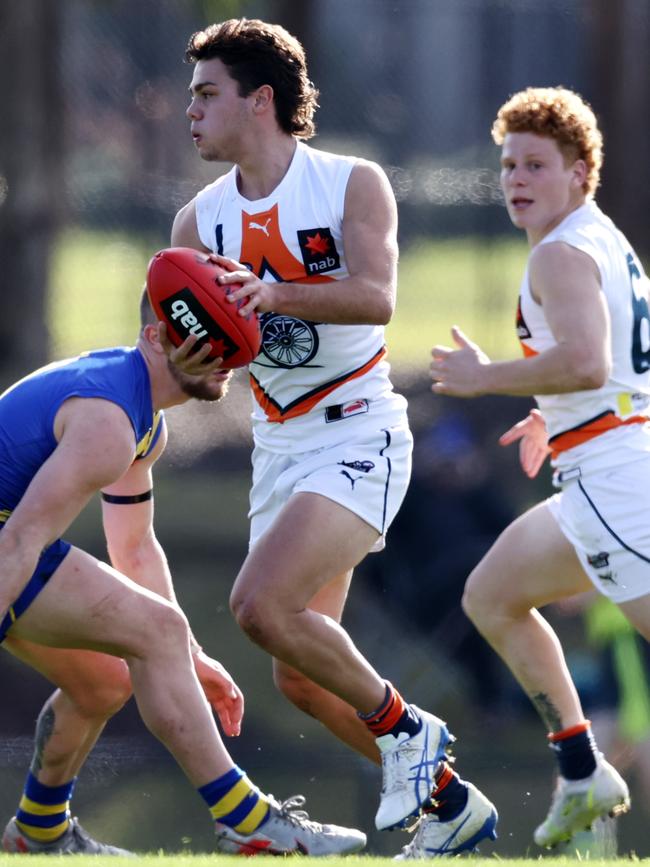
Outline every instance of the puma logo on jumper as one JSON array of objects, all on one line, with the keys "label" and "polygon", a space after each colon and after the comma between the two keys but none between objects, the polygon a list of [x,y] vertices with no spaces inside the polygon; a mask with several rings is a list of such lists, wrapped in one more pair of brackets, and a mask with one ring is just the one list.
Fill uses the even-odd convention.
[{"label": "puma logo on jumper", "polygon": [[268,227],[272,217],[269,217],[264,224],[259,223],[255,221],[249,222],[249,229],[257,229],[263,232],[267,238],[269,235]]}]

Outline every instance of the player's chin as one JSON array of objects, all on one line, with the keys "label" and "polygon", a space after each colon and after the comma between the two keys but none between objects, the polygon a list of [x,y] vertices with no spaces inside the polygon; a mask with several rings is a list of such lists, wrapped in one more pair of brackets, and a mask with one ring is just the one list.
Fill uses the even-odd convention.
[{"label": "player's chin", "polygon": [[527,229],[527,215],[525,211],[519,211],[513,208],[508,208],[508,214],[512,223],[516,228],[521,229]]},{"label": "player's chin", "polygon": [[197,150],[201,159],[207,162],[223,161],[223,158],[220,151],[219,151],[214,148],[207,145],[204,145],[200,144],[196,144]]},{"label": "player's chin", "polygon": [[186,377],[181,384],[181,388],[188,396],[201,401],[212,402],[218,401],[226,395],[228,389],[232,371],[228,370],[218,370],[206,377]]}]

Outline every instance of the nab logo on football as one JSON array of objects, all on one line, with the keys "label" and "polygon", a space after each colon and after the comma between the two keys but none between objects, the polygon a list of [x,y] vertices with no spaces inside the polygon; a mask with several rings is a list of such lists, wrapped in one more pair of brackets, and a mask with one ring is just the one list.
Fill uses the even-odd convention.
[{"label": "nab logo on football", "polygon": [[216,342],[221,342],[222,349],[221,354],[224,359],[231,357],[239,349],[229,336],[209,315],[197,300],[189,288],[183,288],[159,303],[166,317],[183,340],[190,335],[198,336],[197,348],[203,344],[208,336]]},{"label": "nab logo on football", "polygon": [[306,271],[309,276],[328,272],[340,268],[340,258],[330,229],[325,227],[308,230],[298,230],[297,235]]}]

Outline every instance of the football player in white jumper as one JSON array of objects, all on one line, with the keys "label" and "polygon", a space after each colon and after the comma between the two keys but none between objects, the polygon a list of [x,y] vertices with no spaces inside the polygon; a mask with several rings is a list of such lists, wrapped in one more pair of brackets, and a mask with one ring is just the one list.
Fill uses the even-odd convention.
[{"label": "football player in white jumper", "polygon": [[643,637],[650,640],[650,531],[645,504],[650,488],[650,431],[647,424],[650,393],[650,318],[647,277],[631,245],[594,201],[602,160],[602,139],[593,111],[577,93],[559,88],[530,88],[516,94],[500,108],[492,132],[501,149],[501,183],[508,212],[515,227],[525,230],[531,250],[520,293],[516,322],[524,358],[494,363],[457,328],[452,332],[457,348],[434,347],[431,368],[434,393],[470,397],[483,394],[534,395],[539,408],[500,438],[503,444],[519,441],[522,468],[532,478],[550,452],[560,492],[531,509],[506,529],[467,581],[463,605],[470,618],[511,669],[548,728],[550,744],[558,760],[559,779],[549,814],[533,835],[539,845],[549,847],[566,840],[601,816],[625,812],[630,805],[627,785],[597,749],[555,632],[537,610],[542,606],[594,588],[617,604]]},{"label": "football player in white jumper", "polygon": [[[188,112],[193,140],[202,160],[233,162],[233,169],[205,188],[176,215],[171,244],[211,251],[229,273],[221,278],[244,317],[253,311],[261,317],[262,351],[250,366],[254,439],[250,550],[233,588],[230,607],[246,634],[273,656],[275,683],[293,703],[319,720],[346,743],[383,766],[383,789],[375,824],[380,829],[395,827],[431,808],[420,821],[432,829],[429,855],[452,854],[473,848],[480,839],[493,836],[497,813],[486,798],[449,768],[444,755],[450,736],[441,720],[409,704],[362,656],[340,623],[354,567],[373,549],[378,549],[403,498],[409,480],[412,442],[404,398],[392,391],[383,334],[395,305],[397,252],[395,199],[385,173],[374,162],[318,151],[304,142],[313,135],[317,93],[308,78],[302,45],[281,27],[255,20],[235,19],[212,25],[191,37],[186,58],[194,65]],[[190,342],[170,352],[172,360],[191,371]],[[193,357],[202,361],[204,348]]]}]

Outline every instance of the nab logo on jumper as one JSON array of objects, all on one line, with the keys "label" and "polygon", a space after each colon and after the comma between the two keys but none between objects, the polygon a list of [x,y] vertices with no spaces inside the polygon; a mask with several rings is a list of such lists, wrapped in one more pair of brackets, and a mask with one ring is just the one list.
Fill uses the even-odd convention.
[{"label": "nab logo on jumper", "polygon": [[330,229],[326,227],[307,230],[298,230],[297,235],[305,269],[308,275],[316,275],[335,270],[340,268],[340,258]]}]

